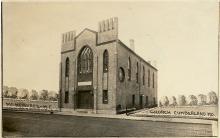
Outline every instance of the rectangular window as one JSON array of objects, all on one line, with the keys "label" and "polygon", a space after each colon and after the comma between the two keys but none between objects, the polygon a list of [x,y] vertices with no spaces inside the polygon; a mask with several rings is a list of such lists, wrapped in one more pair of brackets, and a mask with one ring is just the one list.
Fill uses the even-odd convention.
[{"label": "rectangular window", "polygon": [[63,102],[68,103],[69,103],[69,92],[67,90],[65,93],[65,101]]},{"label": "rectangular window", "polygon": [[135,105],[135,95],[132,95],[132,104],[134,108]]},{"label": "rectangular window", "polygon": [[108,104],[108,90],[103,90],[103,104]]}]

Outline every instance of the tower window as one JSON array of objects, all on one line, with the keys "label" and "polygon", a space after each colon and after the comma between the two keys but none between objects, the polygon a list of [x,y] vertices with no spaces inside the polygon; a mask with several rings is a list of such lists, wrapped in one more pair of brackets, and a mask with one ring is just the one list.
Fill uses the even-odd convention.
[{"label": "tower window", "polygon": [[108,72],[108,71],[109,57],[108,52],[106,49],[103,54],[103,72]]},{"label": "tower window", "polygon": [[63,102],[68,103],[69,103],[69,92],[67,90],[65,93],[65,101]]},{"label": "tower window", "polygon": [[66,77],[69,77],[69,58],[67,56],[66,61],[65,74]]}]

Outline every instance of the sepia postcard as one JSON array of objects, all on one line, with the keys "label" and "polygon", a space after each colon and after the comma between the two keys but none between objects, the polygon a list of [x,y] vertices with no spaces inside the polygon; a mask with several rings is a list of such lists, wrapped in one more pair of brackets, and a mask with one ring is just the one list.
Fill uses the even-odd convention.
[{"label": "sepia postcard", "polygon": [[100,1],[76,1],[66,0],[46,1],[26,0],[24,1],[1,1],[1,70],[2,80],[1,84],[2,128],[2,137],[219,137],[218,133],[219,67],[219,16],[219,0],[194,0],[190,1],[164,0],[154,1],[150,0]]}]

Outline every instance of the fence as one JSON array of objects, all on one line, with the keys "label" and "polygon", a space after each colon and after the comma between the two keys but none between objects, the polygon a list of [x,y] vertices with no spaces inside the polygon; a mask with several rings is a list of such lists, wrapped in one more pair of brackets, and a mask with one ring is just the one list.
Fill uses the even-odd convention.
[{"label": "fence", "polygon": [[47,111],[51,112],[54,111],[58,111],[58,102],[56,101],[51,101],[35,100],[18,99],[8,98],[3,98],[3,109],[12,110],[20,110],[25,111],[23,110],[30,111]]}]

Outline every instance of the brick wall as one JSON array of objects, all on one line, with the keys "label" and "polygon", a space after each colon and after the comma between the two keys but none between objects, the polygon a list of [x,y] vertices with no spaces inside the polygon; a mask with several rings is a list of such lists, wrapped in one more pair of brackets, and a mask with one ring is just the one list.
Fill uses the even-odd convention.
[{"label": "brick wall", "polygon": [[[122,109],[125,109],[126,107],[131,108],[133,107],[132,102],[132,95],[135,95],[135,107],[139,108],[139,105],[140,95],[143,95],[143,104],[145,107],[146,101],[146,96],[148,96],[148,101],[149,105],[154,103],[153,102],[153,98],[155,97],[157,102],[157,70],[153,67],[145,62],[145,61],[135,54],[121,42],[117,43],[117,55],[118,59],[117,76],[117,84],[116,103],[117,105],[121,105]],[[118,78],[118,71],[121,66],[124,69],[125,73],[125,79],[122,83]],[[131,80],[128,80],[128,60],[130,56],[131,62]],[[151,84],[149,88],[148,86],[148,70],[150,70],[151,79],[150,80]],[[143,86],[143,65],[145,69],[145,83]],[[153,71],[155,75],[154,84],[155,84],[153,89],[152,85],[153,77],[152,78]],[[137,62],[138,64],[138,84],[136,78]]]}]

